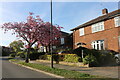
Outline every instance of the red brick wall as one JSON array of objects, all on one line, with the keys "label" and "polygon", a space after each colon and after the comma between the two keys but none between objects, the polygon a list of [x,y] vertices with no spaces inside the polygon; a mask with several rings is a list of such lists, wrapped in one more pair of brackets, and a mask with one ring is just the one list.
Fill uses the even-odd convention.
[{"label": "red brick wall", "polygon": [[91,46],[91,42],[95,40],[104,40],[105,44],[105,49],[110,50],[118,51],[118,32],[120,36],[120,27],[115,27],[114,23],[114,19],[115,18],[104,21],[104,26],[105,30],[93,33],[92,34],[91,26],[89,26],[85,27],[84,31],[85,29],[85,35],[83,36],[79,36],[79,29],[75,31],[73,31],[73,47],[74,49],[77,48],[77,45],[74,44],[78,42],[83,42],[87,44],[87,45],[84,46],[88,48],[93,48]]}]

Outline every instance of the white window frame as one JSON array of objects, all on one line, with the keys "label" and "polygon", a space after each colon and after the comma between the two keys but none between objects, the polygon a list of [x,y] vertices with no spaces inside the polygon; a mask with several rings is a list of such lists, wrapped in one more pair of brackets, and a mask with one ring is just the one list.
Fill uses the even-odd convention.
[{"label": "white window frame", "polygon": [[64,38],[61,38],[61,44],[64,44],[65,43]]},{"label": "white window frame", "polygon": [[81,36],[85,35],[85,33],[84,28],[80,28],[79,31],[79,35]]},{"label": "white window frame", "polygon": [[114,18],[115,27],[116,27],[120,26],[120,16],[118,16]]},{"label": "white window frame", "polygon": [[104,42],[104,40],[96,40],[98,41],[93,41],[91,44],[91,45],[93,49],[102,50],[101,47],[101,43],[103,47],[103,51],[105,49]]},{"label": "white window frame", "polygon": [[105,30],[104,29],[104,21],[100,22],[97,23],[92,25],[92,33],[98,32],[101,31]]}]

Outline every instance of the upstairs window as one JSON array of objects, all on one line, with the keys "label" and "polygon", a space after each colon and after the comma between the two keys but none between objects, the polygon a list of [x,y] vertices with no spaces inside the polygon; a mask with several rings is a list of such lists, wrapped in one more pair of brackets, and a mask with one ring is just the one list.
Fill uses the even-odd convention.
[{"label": "upstairs window", "polygon": [[61,44],[62,44],[66,43],[64,42],[64,38],[61,38]]},{"label": "upstairs window", "polygon": [[83,36],[84,34],[84,28],[80,28],[79,30],[80,36]]},{"label": "upstairs window", "polygon": [[118,16],[114,18],[115,26],[116,27],[120,26],[120,16]]},{"label": "upstairs window", "polygon": [[98,32],[99,31],[103,31],[104,29],[104,22],[98,22],[100,23],[93,24],[92,27],[92,33]]}]

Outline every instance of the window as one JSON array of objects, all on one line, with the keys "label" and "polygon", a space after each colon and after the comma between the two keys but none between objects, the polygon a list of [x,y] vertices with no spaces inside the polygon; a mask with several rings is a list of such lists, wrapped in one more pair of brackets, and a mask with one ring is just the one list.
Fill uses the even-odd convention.
[{"label": "window", "polygon": [[85,35],[84,34],[84,28],[81,28],[79,29],[80,35],[81,36]]},{"label": "window", "polygon": [[93,33],[104,30],[104,22],[98,22],[100,23],[93,24],[92,27],[92,33]]},{"label": "window", "polygon": [[116,27],[120,26],[120,16],[114,18],[115,23],[115,27]]},{"label": "window", "polygon": [[64,38],[61,38],[61,44],[64,44]]},{"label": "window", "polygon": [[53,46],[53,49],[56,49],[56,46]]},{"label": "window", "polygon": [[98,41],[93,41],[92,44],[91,44],[93,49],[102,50],[104,50],[104,40],[96,40]]}]

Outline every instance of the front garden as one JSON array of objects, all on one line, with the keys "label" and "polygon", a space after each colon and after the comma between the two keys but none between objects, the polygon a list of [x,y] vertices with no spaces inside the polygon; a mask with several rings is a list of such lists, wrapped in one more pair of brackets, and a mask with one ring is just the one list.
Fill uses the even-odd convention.
[{"label": "front garden", "polygon": [[[70,53],[65,54],[65,53],[60,54],[54,53],[53,56],[53,60],[57,63],[55,64],[63,63],[63,62],[67,64],[72,63],[74,64],[72,65],[76,65],[80,66],[79,63],[83,63],[84,65],[95,66],[99,66],[110,65],[114,65],[115,61],[114,63],[115,59],[114,61],[114,53],[110,51],[106,50],[101,50],[101,51],[90,49],[85,48],[81,47],[78,47],[80,48],[70,51],[72,53],[68,54]],[[29,55],[30,60],[40,60],[38,61],[42,60],[49,61],[51,60],[51,55],[47,53],[43,52],[31,51]],[[15,54],[12,54],[9,56],[14,57],[16,56],[19,57],[23,59],[25,59],[26,55],[26,52],[22,51]],[[83,59],[82,57],[81,50],[83,50]]]}]

